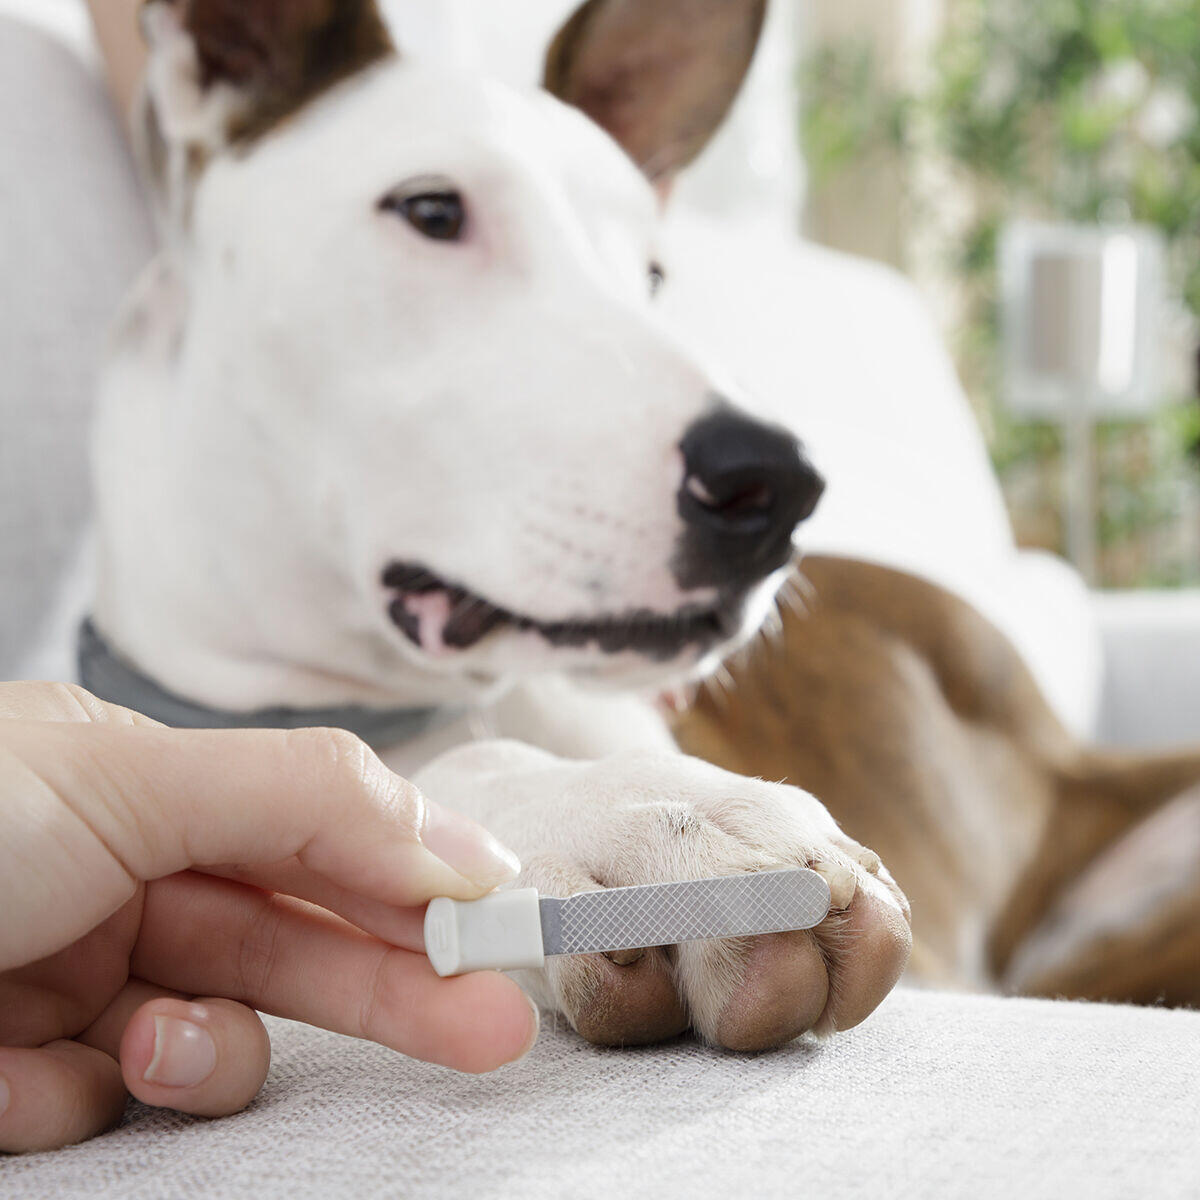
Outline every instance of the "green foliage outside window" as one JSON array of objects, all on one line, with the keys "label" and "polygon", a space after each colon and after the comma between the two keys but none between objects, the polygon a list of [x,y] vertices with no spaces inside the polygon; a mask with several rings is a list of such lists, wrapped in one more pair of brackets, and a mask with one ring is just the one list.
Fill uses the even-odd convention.
[{"label": "green foliage outside window", "polygon": [[[1058,436],[1051,427],[1013,421],[998,404],[998,321],[995,267],[996,239],[1005,219],[1017,215],[1087,222],[1135,220],[1158,226],[1169,243],[1172,291],[1193,320],[1183,339],[1194,348],[1200,315],[1200,0],[949,0],[947,31],[934,57],[928,84],[914,95],[886,91],[868,46],[844,42],[822,49],[805,64],[801,126],[812,186],[817,189],[876,156],[897,155],[939,164],[969,199],[969,214],[945,240],[946,270],[959,282],[967,314],[954,346],[964,379],[979,408],[1021,540],[1058,548]],[[1101,485],[1098,518],[1104,583],[1162,585],[1198,581],[1200,408],[1194,403],[1194,382],[1181,379],[1167,407],[1151,421],[1106,423],[1097,438]],[[938,226],[939,194],[914,187],[902,198],[914,225]]]}]

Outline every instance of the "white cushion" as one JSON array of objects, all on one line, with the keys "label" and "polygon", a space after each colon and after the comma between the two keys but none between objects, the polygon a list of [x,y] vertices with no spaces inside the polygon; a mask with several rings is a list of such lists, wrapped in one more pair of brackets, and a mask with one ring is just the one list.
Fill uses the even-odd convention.
[{"label": "white cushion", "polygon": [[900,991],[865,1025],[821,1045],[805,1038],[776,1053],[747,1057],[706,1049],[686,1040],[655,1049],[600,1050],[564,1030],[547,1029],[527,1060],[489,1076],[467,1077],[405,1059],[372,1045],[273,1020],[275,1058],[267,1088],[248,1112],[215,1123],[133,1105],[121,1129],[60,1153],[0,1160],[0,1192],[6,1200],[183,1197],[277,1200],[561,1199],[567,1197],[799,1196],[904,1200],[908,1197],[969,1197],[973,1200],[1192,1198],[1200,1175],[1200,1139],[1196,1135],[1195,1087],[1200,1073],[1200,1014],[1158,1010],[986,998]]},{"label": "white cushion", "polygon": [[29,648],[33,627],[42,616],[82,526],[90,501],[86,446],[97,364],[112,316],[136,273],[152,252],[152,233],[104,87],[60,41],[31,26],[0,16],[0,260],[4,275],[0,293],[0,600],[0,678],[9,675]]},{"label": "white cushion", "polygon": [[1129,747],[1191,746],[1200,742],[1200,589],[1172,591],[1121,591],[1094,593],[1092,601],[1106,649],[1107,682],[1101,719],[1101,735],[1106,742]]}]

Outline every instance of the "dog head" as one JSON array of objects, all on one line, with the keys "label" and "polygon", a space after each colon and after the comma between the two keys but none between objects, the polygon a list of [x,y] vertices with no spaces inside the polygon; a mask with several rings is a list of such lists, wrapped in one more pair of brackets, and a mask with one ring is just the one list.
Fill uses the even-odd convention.
[{"label": "dog head", "polygon": [[759,625],[790,554],[793,528],[812,511],[823,485],[791,435],[740,413],[714,373],[657,320],[654,295],[669,270],[655,250],[660,201],[674,174],[698,153],[729,107],[753,54],[766,0],[589,0],[557,35],[547,58],[544,89],[525,92],[409,62],[393,48],[370,0],[154,0],[145,11],[152,51],[141,118],[145,160],[158,190],[168,252],[125,317],[102,409],[97,452],[103,562],[98,616],[118,643],[169,684],[223,702],[262,700],[185,664],[185,643],[212,662],[288,663],[357,696],[456,695],[546,670],[637,684],[700,671]]}]

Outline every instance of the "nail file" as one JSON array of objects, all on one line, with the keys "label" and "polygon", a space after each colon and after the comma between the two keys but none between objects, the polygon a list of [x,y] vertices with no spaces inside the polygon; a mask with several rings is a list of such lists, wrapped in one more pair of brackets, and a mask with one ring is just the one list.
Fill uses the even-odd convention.
[{"label": "nail file", "polygon": [[779,869],[746,874],[583,892],[565,898],[543,897],[533,888],[496,892],[476,901],[462,902],[443,897],[430,901],[423,926],[427,956],[439,976],[450,976],[483,969],[507,970],[543,967],[546,956],[598,953],[675,944],[699,939],[730,938],[810,928],[822,922],[830,909],[830,891],[825,879],[810,869]]}]

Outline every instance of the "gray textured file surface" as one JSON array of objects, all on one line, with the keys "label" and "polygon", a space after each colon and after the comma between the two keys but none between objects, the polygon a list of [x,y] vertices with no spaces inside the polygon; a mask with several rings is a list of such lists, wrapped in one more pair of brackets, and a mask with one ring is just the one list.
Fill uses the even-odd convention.
[{"label": "gray textured file surface", "polygon": [[827,916],[831,899],[827,883],[818,873],[803,868],[579,893],[564,899],[543,896],[540,901],[544,953],[548,955],[593,953],[673,944],[700,939],[737,937],[813,927]]}]

